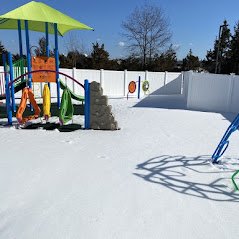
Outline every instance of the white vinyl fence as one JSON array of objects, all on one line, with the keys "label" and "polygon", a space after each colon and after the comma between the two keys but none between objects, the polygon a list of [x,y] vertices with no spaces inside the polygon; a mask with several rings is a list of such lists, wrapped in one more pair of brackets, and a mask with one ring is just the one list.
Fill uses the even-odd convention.
[{"label": "white vinyl fence", "polygon": [[0,95],[4,94],[5,92],[5,82],[4,73],[0,71]]},{"label": "white vinyl fence", "polygon": [[0,66],[0,95],[5,94],[5,82],[4,67],[2,66]]},{"label": "white vinyl fence", "polygon": [[[104,94],[110,97],[126,97],[128,93],[128,84],[132,81],[138,81],[140,76],[142,82],[145,80],[149,81],[150,86],[149,91],[149,95],[177,95],[182,94],[186,100],[188,109],[215,112],[239,112],[239,76],[231,75],[224,75],[204,73],[186,72],[179,73],[169,72],[128,71],[117,71],[103,70],[69,69],[60,68],[60,72],[67,74],[83,84],[85,79],[89,79],[89,82],[95,81],[100,83],[103,89]],[[75,93],[79,95],[84,95],[84,89],[67,77],[60,75],[60,79]],[[36,98],[42,97],[43,84],[39,83],[34,83],[33,88]],[[5,92],[4,74],[0,72],[0,95]],[[56,97],[56,84],[51,83],[51,93],[52,97]],[[134,94],[130,94],[129,97],[137,97],[137,90]],[[21,91],[16,94],[17,99],[21,97]],[[3,67],[0,67],[0,71],[3,72]],[[144,94],[141,88],[141,96]]]},{"label": "white vinyl fence", "polygon": [[[182,73],[160,72],[152,72],[144,71],[146,72],[128,71],[123,71],[97,70],[73,69],[67,69],[61,68],[60,71],[61,72],[71,76],[84,85],[84,80],[88,78],[89,82],[95,81],[100,83],[103,89],[104,94],[110,97],[126,97],[128,92],[128,84],[132,81],[138,81],[139,75],[141,78],[141,82],[148,80],[150,85],[149,92],[150,94],[155,95],[182,94],[181,93],[183,75]],[[67,85],[73,92],[80,95],[84,95],[83,89],[75,83],[69,79],[66,81],[70,82]],[[51,92],[53,97],[56,97],[56,86],[52,85]],[[136,91],[134,94],[130,94],[130,97],[134,97],[138,96]],[[141,89],[141,95],[143,95],[143,91]]]},{"label": "white vinyl fence", "polygon": [[[239,76],[231,75],[223,75],[204,73],[194,73],[188,73],[189,78],[185,77],[188,81],[187,107],[189,109],[206,111],[217,112],[232,112],[236,113],[239,112]],[[184,89],[187,89],[186,85]]]},{"label": "white vinyl fence", "polygon": [[[95,81],[100,83],[104,91],[104,94],[113,97],[123,97],[127,96],[128,90],[128,84],[132,81],[138,81],[139,77],[141,77],[141,83],[145,80],[149,80],[150,90],[150,94],[156,95],[175,94],[181,94],[182,81],[183,75],[182,73],[160,72],[152,72],[144,71],[146,72],[138,71],[121,71],[99,70],[91,70],[77,69],[73,69],[72,72],[73,72],[72,76],[77,80],[83,83],[84,79],[88,79],[90,82]],[[136,92],[130,96],[137,96],[137,92]],[[60,71],[65,72],[66,69],[60,69]]]},{"label": "white vinyl fence", "polygon": [[[72,77],[78,81],[83,85],[86,78],[90,82],[95,81],[100,83],[103,89],[104,94],[110,97],[126,97],[128,93],[128,84],[132,81],[138,81],[139,77],[141,77],[141,83],[145,80],[149,80],[149,94],[156,95],[181,94],[183,74],[182,73],[160,72],[136,71],[122,71],[98,70],[76,69],[75,68],[71,69],[60,68],[60,72],[64,73]],[[64,76],[60,75],[60,78],[67,87],[71,89],[75,93],[79,95],[84,95],[84,89],[70,79]],[[42,97],[43,83],[33,83],[33,90],[36,97]],[[51,97],[57,97],[56,84],[51,83]],[[131,97],[137,97],[137,91],[133,94],[128,95]],[[21,98],[21,92],[16,93],[16,98]],[[141,88],[141,96],[144,94]],[[142,89],[142,83],[141,86]]]}]

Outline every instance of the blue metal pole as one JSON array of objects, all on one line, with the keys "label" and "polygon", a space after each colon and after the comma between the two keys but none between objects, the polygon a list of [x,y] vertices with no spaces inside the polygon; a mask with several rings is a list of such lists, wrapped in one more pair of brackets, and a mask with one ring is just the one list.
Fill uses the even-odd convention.
[{"label": "blue metal pole", "polygon": [[84,108],[85,120],[85,129],[90,129],[90,85],[88,80],[86,80],[84,81],[85,97],[85,104]]},{"label": "blue metal pole", "polygon": [[[30,49],[29,34],[28,22],[27,20],[23,21],[25,22],[25,26],[26,42],[27,58],[27,71],[30,72],[31,72],[31,54]],[[32,88],[32,76],[30,73],[28,76],[28,84],[29,88]],[[31,104],[30,106],[30,110],[33,111],[33,108]]]},{"label": "blue metal pole", "polygon": [[[49,35],[48,26],[48,22],[46,22],[45,25],[46,40],[46,56],[49,57],[50,56],[49,43]],[[50,90],[50,82],[48,82],[48,86]]]},{"label": "blue metal pole", "polygon": [[140,99],[140,93],[141,81],[141,77],[139,75],[138,86],[138,99]]},{"label": "blue metal pole", "polygon": [[55,54],[56,66],[56,72],[57,70],[56,76],[57,92],[57,105],[60,110],[60,84],[59,79],[59,75],[58,71],[59,73],[59,68],[58,63],[59,65],[58,56],[58,50],[55,50]]},{"label": "blue metal pole", "polygon": [[48,22],[46,22],[45,25],[46,39],[46,55],[48,58],[50,54],[48,53],[50,53],[49,48],[49,37],[48,26]]},{"label": "blue metal pole", "polygon": [[6,105],[8,121],[8,125],[12,125],[12,115],[11,104],[10,97],[9,82],[9,78],[7,70],[6,56],[4,53],[2,56],[4,69],[5,75],[4,73],[5,77],[5,87],[6,101]]},{"label": "blue metal pole", "polygon": [[57,105],[60,110],[60,89],[59,74],[58,75],[59,69],[59,60],[58,43],[58,34],[57,25],[58,24],[54,23],[54,27],[55,43],[55,55],[56,71],[57,71],[56,76],[57,92]]},{"label": "blue metal pole", "polygon": [[19,44],[19,48],[20,56],[22,59],[23,53],[22,38],[21,29],[21,22],[22,21],[18,20],[18,30]]},{"label": "blue metal pole", "polygon": [[12,55],[9,51],[8,56],[9,68],[10,80],[11,84],[12,82],[11,87],[11,93],[12,105],[12,109],[15,113],[16,111],[15,96],[14,87],[14,85],[13,80],[14,82],[13,70]]},{"label": "blue metal pole", "polygon": [[[27,68],[28,72],[31,72],[31,57],[30,48],[29,35],[28,22],[27,20],[23,21],[25,22],[25,28],[26,38],[26,42],[27,58]],[[31,89],[32,87],[32,76],[30,73],[28,76],[28,85]]]},{"label": "blue metal pole", "polygon": [[[21,20],[18,20],[18,32],[19,42],[19,46],[20,58],[23,58],[23,50],[22,39],[21,24]],[[22,67],[20,67],[21,75],[25,72],[24,71]],[[26,65],[22,66],[25,67],[25,66]],[[20,79],[23,80],[23,79],[24,78]],[[18,68],[17,71],[19,70]]]}]

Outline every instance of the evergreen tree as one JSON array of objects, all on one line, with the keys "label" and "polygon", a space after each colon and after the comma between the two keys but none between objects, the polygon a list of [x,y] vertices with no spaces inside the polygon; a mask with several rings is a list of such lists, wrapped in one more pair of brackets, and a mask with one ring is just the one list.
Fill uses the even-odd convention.
[{"label": "evergreen tree", "polygon": [[79,58],[79,54],[81,54],[77,51],[79,50],[71,50],[73,51],[69,51],[67,55],[67,59],[69,64],[70,64],[70,68],[75,67],[75,68],[77,67],[77,63],[79,59],[77,58]]},{"label": "evergreen tree", "polygon": [[230,39],[231,37],[230,30],[228,27],[227,21],[225,19],[224,22],[222,26],[221,35],[217,42],[217,48],[218,60],[216,63],[218,62],[217,71],[216,73],[229,73],[228,70],[230,71],[228,68],[229,53],[230,45]]},{"label": "evergreen tree", "polygon": [[230,50],[228,56],[229,54],[230,62],[230,71],[229,73],[233,72],[237,74],[239,74],[239,20],[236,25],[234,27],[234,33],[231,38],[230,45]]},{"label": "evergreen tree", "polygon": [[206,59],[205,58],[202,62],[202,67],[207,71],[211,73],[214,73],[215,71],[215,53],[214,51],[210,49],[208,52],[207,50]]},{"label": "evergreen tree", "polygon": [[171,44],[168,50],[167,50],[159,56],[155,55],[154,62],[154,67],[150,70],[157,71],[175,71],[176,69],[177,59],[175,50],[173,48],[172,44]]},{"label": "evergreen tree", "polygon": [[207,52],[206,57],[207,58],[202,61],[202,65],[204,69],[211,73],[215,73],[216,59],[216,54],[217,44],[217,40],[214,41],[214,46],[213,50],[211,49],[208,51]]},{"label": "evergreen tree", "polygon": [[214,73],[226,73],[230,72],[230,66],[229,62],[230,58],[230,43],[231,37],[230,30],[228,27],[227,21],[225,20],[224,19],[223,25],[220,26],[219,31],[219,38],[215,40],[214,45],[214,49],[212,50],[207,51],[206,59],[203,61],[203,65],[209,72]]},{"label": "evergreen tree", "polygon": [[66,56],[63,54],[59,54],[59,56],[60,68],[71,68],[71,66],[67,57],[68,56]]},{"label": "evergreen tree", "polygon": [[3,53],[7,53],[7,51],[5,47],[4,46],[0,40],[0,64],[3,65],[2,59],[2,55]]},{"label": "evergreen tree", "polygon": [[191,48],[189,52],[186,57],[186,58],[183,59],[183,70],[187,71],[190,70],[199,70],[200,66],[200,61],[198,57],[199,56],[194,56],[192,53],[192,52]]},{"label": "evergreen tree", "polygon": [[4,46],[0,40],[0,54],[7,52]]},{"label": "evergreen tree", "polygon": [[76,60],[76,68],[87,69],[93,68],[92,67],[90,63],[90,59],[86,56],[88,55],[83,54],[78,52]]},{"label": "evergreen tree", "polygon": [[137,57],[133,55],[130,56],[126,58],[121,60],[121,62],[119,70],[123,70],[126,69],[130,71],[133,71],[142,70],[142,66],[140,58]]},{"label": "evergreen tree", "polygon": [[104,44],[101,44],[101,47],[97,41],[95,44],[93,42],[93,48],[90,57],[92,64],[92,68],[95,69],[108,69],[109,65],[109,54],[104,48]]}]

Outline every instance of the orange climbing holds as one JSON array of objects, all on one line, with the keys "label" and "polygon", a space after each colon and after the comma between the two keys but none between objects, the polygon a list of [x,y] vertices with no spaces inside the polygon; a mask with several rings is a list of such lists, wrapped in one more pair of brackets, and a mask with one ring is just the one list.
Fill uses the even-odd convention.
[{"label": "orange climbing holds", "polygon": [[[51,57],[38,56],[36,57],[32,57],[31,60],[32,69],[33,71],[42,70],[50,70],[55,71],[56,69],[56,67],[55,58]],[[32,82],[55,82],[56,84],[56,73],[54,72],[46,72],[43,71],[32,74]]]},{"label": "orange climbing holds", "polygon": [[[34,95],[32,91],[32,89],[26,87],[26,88],[23,89],[23,91],[19,107],[17,112],[16,117],[19,123],[24,123],[32,119],[35,119],[39,117],[41,111],[35,100]],[[26,117],[23,118],[23,114],[26,108],[27,104],[27,100],[28,98],[30,102],[33,107],[34,111],[34,115],[33,115]]]}]

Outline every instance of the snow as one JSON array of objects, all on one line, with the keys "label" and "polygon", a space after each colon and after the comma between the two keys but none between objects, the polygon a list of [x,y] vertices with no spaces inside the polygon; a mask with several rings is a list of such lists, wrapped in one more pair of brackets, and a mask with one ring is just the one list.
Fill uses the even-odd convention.
[{"label": "snow", "polygon": [[57,238],[104,239],[138,239],[181,238],[185,239],[238,238],[239,234],[238,220],[239,194],[234,189],[229,177],[238,169],[239,143],[239,132],[234,132],[230,138],[230,144],[223,158],[223,165],[213,166],[210,162],[210,158],[221,138],[235,115],[185,110],[183,99],[179,96],[161,96],[142,99],[109,99],[121,130],[115,131],[78,130],[70,133],[62,133],[57,130],[47,131],[42,129],[32,130],[17,129],[16,127],[0,127],[0,238],[7,239]]}]

